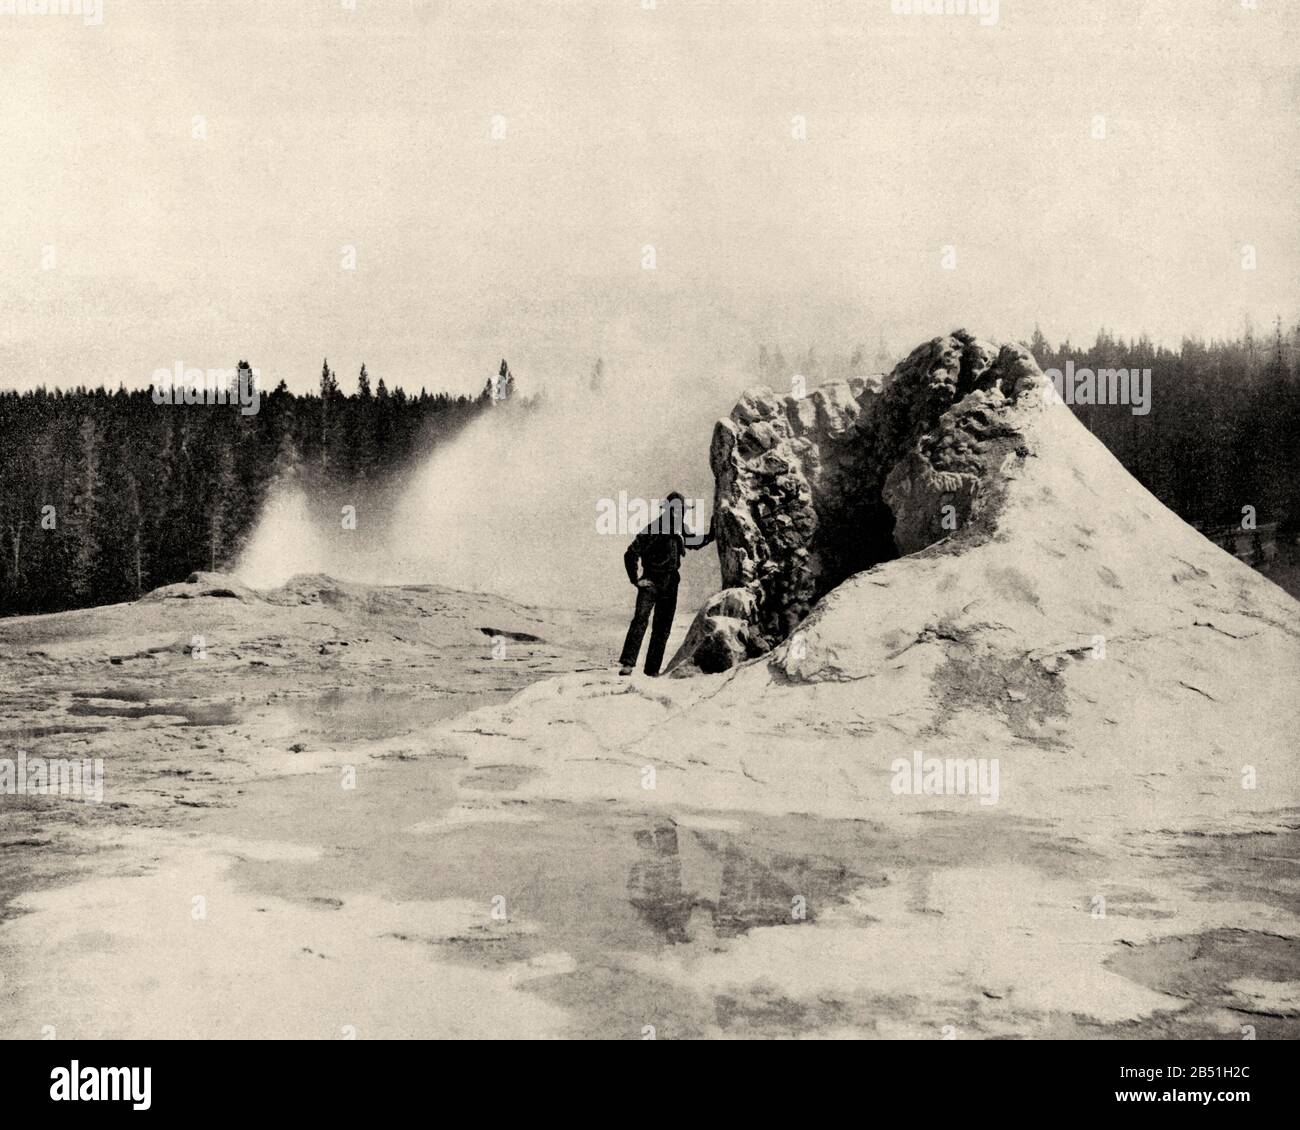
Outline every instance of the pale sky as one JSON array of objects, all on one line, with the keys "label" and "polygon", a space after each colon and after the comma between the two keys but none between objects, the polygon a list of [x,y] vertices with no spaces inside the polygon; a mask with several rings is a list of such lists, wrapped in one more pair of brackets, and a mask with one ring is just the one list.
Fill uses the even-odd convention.
[{"label": "pale sky", "polygon": [[[1282,0],[1090,0],[1002,0],[994,26],[969,16],[895,15],[888,0],[631,0],[360,0],[351,11],[339,0],[105,0],[101,27],[72,16],[0,15],[0,249],[5,299],[0,331],[0,387],[79,383],[143,385],[160,366],[228,367],[241,357],[299,391],[314,386],[325,354],[349,391],[361,362],[389,383],[476,392],[504,354],[528,388],[587,374],[597,354],[631,380],[711,368],[766,341],[831,353],[886,335],[895,351],[961,325],[987,337],[1025,338],[1037,320],[1052,339],[1090,340],[1099,325],[1176,342],[1185,330],[1213,335],[1300,317],[1300,2]],[[1255,247],[1256,269],[1243,270],[1243,245]],[[642,269],[644,245],[655,247],[655,270]],[[355,247],[356,270],[343,270],[344,246]],[[943,247],[955,248],[955,270],[942,268]]]}]

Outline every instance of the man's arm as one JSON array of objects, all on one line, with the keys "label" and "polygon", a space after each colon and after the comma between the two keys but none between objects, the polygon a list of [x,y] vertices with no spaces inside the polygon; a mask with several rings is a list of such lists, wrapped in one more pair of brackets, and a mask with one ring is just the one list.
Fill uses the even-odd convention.
[{"label": "man's arm", "polygon": [[638,568],[642,547],[642,535],[638,535],[628,547],[624,554],[623,561],[630,582],[635,586],[638,581]]},{"label": "man's arm", "polygon": [[692,534],[688,532],[684,539],[684,543],[688,549],[697,550],[703,548],[711,543],[715,540],[715,535],[711,525],[708,532],[701,538],[697,539],[696,535]]}]

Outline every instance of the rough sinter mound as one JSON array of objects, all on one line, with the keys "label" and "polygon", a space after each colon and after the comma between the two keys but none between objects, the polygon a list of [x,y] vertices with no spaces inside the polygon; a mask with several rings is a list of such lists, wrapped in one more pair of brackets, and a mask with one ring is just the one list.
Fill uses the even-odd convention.
[{"label": "rough sinter mound", "polygon": [[1044,379],[1024,348],[986,343],[961,330],[919,346],[887,376],[856,377],[829,383],[802,399],[761,388],[747,390],[728,418],[717,422],[709,456],[715,479],[714,525],[725,587],[705,603],[671,665],[680,675],[695,669],[714,673],[766,652],[789,635],[822,596],[855,573],[947,538],[985,537],[999,488],[998,469],[1009,455],[1028,455],[1014,412],[1018,399]]}]

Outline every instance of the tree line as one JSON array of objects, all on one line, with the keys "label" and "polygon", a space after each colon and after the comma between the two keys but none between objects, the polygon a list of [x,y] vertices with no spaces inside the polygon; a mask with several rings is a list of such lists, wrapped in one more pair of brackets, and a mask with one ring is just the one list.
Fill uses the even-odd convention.
[{"label": "tree line", "polygon": [[[256,413],[243,414],[235,397],[230,404],[157,403],[154,391],[79,387],[0,392],[0,614],[47,612],[134,599],[157,586],[182,580],[194,571],[228,569],[238,559],[273,484],[297,479],[312,498],[357,498],[396,487],[416,456],[449,439],[474,416],[511,392],[492,379],[475,398],[388,388],[382,378],[373,384],[363,364],[354,391],[345,394],[326,360],[317,393],[292,394],[282,380],[270,393],[260,389]],[[251,368],[241,360],[237,380],[251,379]]]}]

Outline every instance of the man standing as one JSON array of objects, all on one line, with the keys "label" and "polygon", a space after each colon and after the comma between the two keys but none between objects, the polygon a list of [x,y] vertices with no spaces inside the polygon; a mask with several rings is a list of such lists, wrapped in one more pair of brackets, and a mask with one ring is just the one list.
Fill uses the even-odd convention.
[{"label": "man standing", "polygon": [[[676,607],[680,562],[687,548],[700,549],[715,540],[712,529],[701,538],[687,529],[684,523],[685,500],[681,494],[675,491],[669,494],[658,517],[637,535],[624,554],[624,564],[629,580],[637,589],[636,607],[625,640],[620,659],[620,676],[631,675],[636,664],[646,627],[653,612],[653,624],[644,667],[648,676],[658,676]],[[637,574],[638,562],[642,571],[639,579]]]}]

